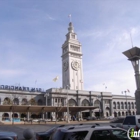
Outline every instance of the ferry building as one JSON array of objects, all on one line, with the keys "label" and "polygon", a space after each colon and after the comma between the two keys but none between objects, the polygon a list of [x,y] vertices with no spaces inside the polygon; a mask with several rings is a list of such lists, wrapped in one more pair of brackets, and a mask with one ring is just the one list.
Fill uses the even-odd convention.
[{"label": "ferry building", "polygon": [[[68,107],[89,107],[90,109],[82,111],[78,110],[79,111],[69,111],[69,114],[76,117],[79,116],[83,119],[89,116],[104,117],[115,116],[113,117],[121,116],[125,116],[128,114],[135,115],[136,113],[135,97],[127,96],[128,91],[124,91],[125,95],[115,95],[110,92],[96,91],[88,91],[84,90],[83,66],[82,59],[82,45],[78,40],[77,35],[74,30],[73,24],[70,21],[68,29],[68,33],[66,35],[66,39],[62,46],[62,56],[61,54],[62,62],[62,88],[51,88],[44,91],[40,88],[35,88],[16,86],[4,85],[0,85],[0,121],[8,120],[12,120],[13,117],[21,119],[24,118],[30,118],[37,119],[35,118],[50,119],[51,117],[56,118],[56,112],[39,112],[35,110],[30,113],[30,110],[21,112],[16,111],[8,111],[1,108],[6,105],[23,106],[40,106],[53,107],[57,106],[57,107],[61,108],[57,115],[58,118],[63,118],[67,115],[68,111],[64,112],[60,110],[64,106]],[[92,110],[90,107],[96,107]]]}]

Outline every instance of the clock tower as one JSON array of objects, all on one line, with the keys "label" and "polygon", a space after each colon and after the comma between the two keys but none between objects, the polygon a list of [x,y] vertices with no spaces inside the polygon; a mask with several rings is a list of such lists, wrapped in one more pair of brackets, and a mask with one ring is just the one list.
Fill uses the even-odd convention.
[{"label": "clock tower", "polygon": [[62,84],[63,88],[68,88],[72,90],[83,90],[83,76],[82,59],[82,47],[80,43],[77,38],[77,34],[74,32],[74,28],[71,21],[70,21],[68,29],[68,33],[66,35],[66,40],[62,46],[62,81],[63,79]]}]

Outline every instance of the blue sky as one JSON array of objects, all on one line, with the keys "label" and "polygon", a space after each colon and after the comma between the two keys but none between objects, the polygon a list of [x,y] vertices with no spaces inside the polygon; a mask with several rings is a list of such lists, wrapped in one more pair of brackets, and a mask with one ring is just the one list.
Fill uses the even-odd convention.
[{"label": "blue sky", "polygon": [[[83,57],[84,90],[97,91],[109,91],[115,94],[121,94],[122,91],[129,89],[130,91],[128,94],[133,96],[136,88],[135,83],[134,71],[132,65],[122,53],[132,47],[130,36],[131,32],[133,42],[133,46],[137,46],[140,47],[140,7],[139,9],[140,1],[138,0],[65,0],[11,0],[1,0],[0,3],[0,85],[16,85],[42,88],[45,90],[52,87],[60,88],[62,84],[61,55],[61,47],[65,40],[65,36],[68,31],[69,20],[68,15],[71,14],[74,28],[82,45]],[[52,79],[58,75],[60,79],[56,82],[53,82]]]}]

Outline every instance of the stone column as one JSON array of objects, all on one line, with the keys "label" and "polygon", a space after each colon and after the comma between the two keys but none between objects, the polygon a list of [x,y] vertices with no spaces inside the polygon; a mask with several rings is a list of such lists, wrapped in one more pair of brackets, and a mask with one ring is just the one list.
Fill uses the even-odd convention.
[{"label": "stone column", "polygon": [[45,96],[46,102],[46,106],[48,106],[48,96]]},{"label": "stone column", "polygon": [[102,100],[102,117],[105,117],[105,102],[106,101]]},{"label": "stone column", "polygon": [[[90,115],[91,117],[94,116],[94,111],[92,110],[90,110]],[[90,102],[90,106],[93,106],[93,98],[91,98]]]},{"label": "stone column", "polygon": [[78,98],[78,103],[77,103],[79,107],[81,104],[81,98]]},{"label": "stone column", "polygon": [[0,116],[0,121],[2,121],[2,115],[3,113],[1,111]]},{"label": "stone column", "polygon": [[27,118],[28,122],[30,118],[29,114],[30,116],[29,110],[27,113]]},{"label": "stone column", "polygon": [[10,118],[11,123],[12,121],[12,110],[10,110],[10,117],[9,115]]},{"label": "stone column", "polygon": [[113,116],[113,104],[112,100],[109,100],[110,104],[110,116]]},{"label": "stone column", "polygon": [[51,101],[51,105],[54,106],[54,98],[52,97]]},{"label": "stone column", "polygon": [[42,118],[44,121],[44,112],[42,112]]}]

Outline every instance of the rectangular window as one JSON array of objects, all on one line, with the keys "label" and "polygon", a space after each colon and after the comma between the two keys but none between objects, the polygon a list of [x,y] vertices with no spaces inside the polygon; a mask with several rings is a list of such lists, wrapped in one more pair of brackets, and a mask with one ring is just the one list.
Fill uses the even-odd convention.
[{"label": "rectangular window", "polygon": [[70,36],[74,39],[75,39],[75,35]]},{"label": "rectangular window", "polygon": [[57,102],[57,98],[55,98],[55,102]]}]

